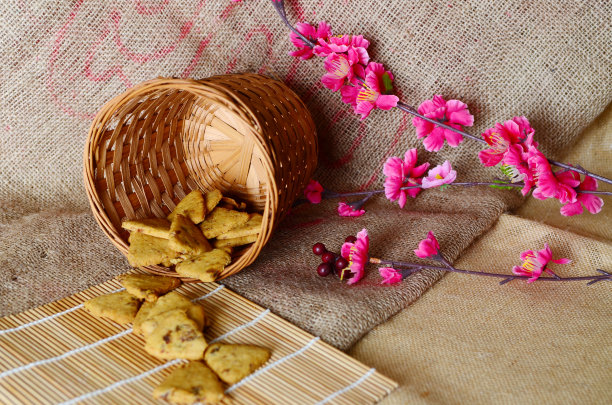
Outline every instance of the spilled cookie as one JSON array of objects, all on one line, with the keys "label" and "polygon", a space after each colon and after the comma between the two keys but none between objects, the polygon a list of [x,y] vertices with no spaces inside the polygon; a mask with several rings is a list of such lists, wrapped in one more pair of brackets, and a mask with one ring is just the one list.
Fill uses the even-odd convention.
[{"label": "spilled cookie", "polygon": [[[175,266],[175,271],[181,276],[194,278],[204,282],[216,281],[232,260],[232,248],[250,244],[258,240],[263,220],[262,214],[245,212],[246,204],[222,194],[220,190],[212,190],[205,193],[195,189],[185,196],[166,218],[151,218],[123,221],[122,227],[131,232],[129,237],[128,262],[134,267],[158,265],[169,267]],[[153,300],[154,294],[142,299]]]},{"label": "spilled cookie", "polygon": [[[127,290],[96,297],[84,303],[85,309],[93,315],[107,318],[122,324],[132,322],[133,333],[143,336],[144,350],[151,355],[164,360],[184,359],[190,362],[174,369],[153,392],[153,398],[164,400],[172,404],[183,405],[199,403],[208,404],[217,404],[225,398],[225,384],[232,385],[246,377],[270,359],[270,349],[252,345],[216,343],[209,345],[203,335],[210,322],[202,306],[193,302],[178,292],[173,290],[181,284],[176,278],[132,273],[116,277]],[[230,260],[230,253],[224,249],[214,249],[200,256],[208,255],[209,260],[201,260],[190,265],[202,272],[218,272],[225,261]]]}]

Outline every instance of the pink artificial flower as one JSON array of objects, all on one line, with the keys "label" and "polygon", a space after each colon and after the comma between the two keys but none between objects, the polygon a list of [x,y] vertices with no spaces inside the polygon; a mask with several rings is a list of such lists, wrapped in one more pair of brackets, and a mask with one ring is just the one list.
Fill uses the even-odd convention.
[{"label": "pink artificial flower", "polygon": [[[582,204],[591,214],[596,214],[600,212],[604,203],[602,199],[596,195],[590,194],[578,193],[576,197],[577,201],[572,203],[570,202],[563,206],[560,211],[563,216],[571,216],[581,214],[583,211]],[[578,190],[593,191],[597,191],[597,180],[587,175],[578,187]],[[572,171],[575,175],[579,180],[579,173]]]},{"label": "pink artificial flower", "polygon": [[321,81],[325,86],[333,91],[338,91],[344,84],[346,78],[349,82],[358,83],[356,76],[363,77],[364,73],[363,66],[358,63],[357,55],[349,51],[348,55],[332,53],[325,59],[324,66],[328,73],[327,73],[322,77]]},{"label": "pink artificial flower", "polygon": [[403,162],[399,157],[389,157],[384,166],[383,172],[386,177],[384,184],[386,197],[391,201],[398,201],[399,207],[404,208],[407,200],[407,196],[414,198],[420,193],[421,189],[417,188],[405,190],[401,190],[402,187],[416,186],[420,185],[422,180],[421,178],[429,166],[429,163],[424,163],[416,167],[417,159],[417,149],[411,149],[406,152]]},{"label": "pink artificial flower", "polygon": [[402,275],[398,270],[388,267],[381,267],[383,268],[379,268],[379,272],[383,280],[380,284],[394,284],[399,282],[402,281]]},{"label": "pink artificial flower", "polygon": [[516,117],[503,123],[496,123],[494,127],[486,130],[482,135],[484,139],[491,148],[479,152],[479,157],[483,166],[494,166],[502,161],[506,153],[512,145],[516,145],[531,136],[531,143],[537,147],[537,143],[533,142],[532,137],[535,132],[529,123],[526,117]]},{"label": "pink artificial flower", "polygon": [[365,73],[365,84],[361,83],[356,86],[343,86],[341,91],[343,102],[353,105],[355,114],[360,114],[362,120],[368,117],[371,111],[375,108],[385,110],[389,110],[397,105],[399,98],[392,94],[393,90],[392,82],[394,77],[391,72],[384,69],[382,64],[372,62],[367,67]]},{"label": "pink artificial flower", "polygon": [[[318,40],[327,40],[331,33],[331,27],[324,22],[319,22],[318,28],[316,29],[308,23],[297,23],[296,26],[297,31],[301,33],[305,37],[316,44]],[[303,60],[307,60],[313,56],[313,49],[306,44],[296,33],[292,32],[290,34],[291,41],[298,50],[289,53],[292,56],[297,57]]]},{"label": "pink artificial flower", "polygon": [[535,159],[544,159],[547,165],[548,161],[544,156],[537,148],[537,144],[533,139],[533,133],[530,133],[525,140],[520,143],[510,145],[508,149],[503,155],[502,160],[502,170],[512,183],[523,181],[524,185],[521,191],[524,197],[530,191],[536,182],[537,174]]},{"label": "pink artificial flower", "polygon": [[552,260],[552,252],[548,244],[546,242],[543,250],[535,252],[531,250],[525,251],[521,253],[521,259],[525,262],[520,266],[514,266],[512,271],[515,275],[524,276],[529,276],[528,283],[532,283],[538,279],[544,271],[554,276],[554,273],[546,267],[549,262],[563,264],[572,262],[566,258]]},{"label": "pink artificial flower", "polygon": [[313,50],[315,54],[322,57],[326,57],[333,53],[343,53],[352,51],[357,57],[359,63],[365,66],[369,61],[369,56],[367,50],[369,42],[360,35],[354,36],[344,35],[342,36],[331,37],[328,39],[319,39],[317,44]]},{"label": "pink artificial flower", "polygon": [[556,196],[557,188],[557,182],[548,160],[537,148],[532,146],[528,151],[527,165],[533,174],[532,176],[536,186],[532,193],[533,197],[542,200]]},{"label": "pink artificial flower", "polygon": [[369,237],[366,229],[363,229],[356,235],[357,239],[354,243],[346,242],[342,245],[341,252],[341,256],[345,258],[349,263],[347,269],[354,275],[348,280],[347,284],[354,284],[363,278],[366,264],[369,260],[368,252],[369,248]]},{"label": "pink artificial flower", "polygon": [[[426,100],[418,108],[419,113],[428,117],[439,121],[456,129],[462,129],[462,126],[473,126],[474,117],[470,114],[466,104],[458,100],[453,100],[445,101],[443,97],[439,95],[435,95],[432,100]],[[451,147],[457,147],[463,140],[462,136],[450,130],[441,127],[417,117],[414,117],[412,122],[415,127],[418,138],[425,137],[424,144],[427,151],[438,151],[443,147],[445,139]]]},{"label": "pink artificial flower", "polygon": [[350,46],[351,40],[350,35],[342,35],[340,36],[330,36],[327,40],[323,39],[319,39],[313,50],[316,55],[322,57],[326,57],[333,53],[343,53],[347,52]]},{"label": "pink artificial flower", "polygon": [[530,164],[535,166],[536,178],[536,188],[533,193],[534,198],[542,200],[549,198],[557,198],[562,204],[573,203],[577,202],[577,191],[574,189],[580,185],[580,178],[577,172],[569,171],[553,172],[547,159],[540,152],[534,152],[529,160]]},{"label": "pink artificial flower", "polygon": [[441,165],[437,166],[429,171],[427,176],[422,179],[422,188],[426,189],[429,188],[438,187],[443,185],[452,183],[456,179],[457,173],[456,171],[452,169],[450,162],[447,160]]},{"label": "pink artificial flower", "polygon": [[415,255],[422,258],[428,258],[426,257],[434,256],[438,254],[440,248],[439,244],[432,231],[429,232],[426,239],[421,240],[419,244],[418,249],[414,250]]},{"label": "pink artificial flower", "polygon": [[366,211],[362,209],[353,207],[352,205],[344,203],[345,202],[340,202],[338,206],[338,213],[340,216],[347,217],[358,217],[363,215],[367,212]]},{"label": "pink artificial flower", "polygon": [[577,200],[577,191],[574,189],[580,185],[580,176],[577,172],[571,171],[560,171],[554,173],[554,177],[556,178],[557,182],[557,191],[554,197],[558,199],[562,204],[571,203],[575,203]]},{"label": "pink artificial flower", "polygon": [[323,188],[319,182],[314,180],[311,180],[304,190],[304,194],[310,203],[317,204],[321,202],[322,196]]}]

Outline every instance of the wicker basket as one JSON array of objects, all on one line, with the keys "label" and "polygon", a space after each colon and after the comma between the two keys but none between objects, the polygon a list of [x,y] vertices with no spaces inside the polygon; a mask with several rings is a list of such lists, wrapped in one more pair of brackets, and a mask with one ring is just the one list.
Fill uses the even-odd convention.
[{"label": "wicker basket", "polygon": [[[249,210],[263,213],[262,229],[256,242],[235,254],[230,265],[226,267],[220,278],[236,273],[253,262],[270,237],[274,229],[311,178],[316,167],[318,147],[314,123],[306,107],[296,94],[281,82],[257,74],[238,74],[212,77],[201,81],[162,78],[145,82],[110,100],[97,114],[91,126],[84,153],[84,173],[86,189],[94,216],[111,241],[125,255],[128,250],[128,233],[120,227],[122,220],[166,216],[187,193],[196,188],[204,191],[216,188],[231,196],[246,202]],[[153,273],[179,277],[172,269],[158,266],[144,268]]]}]

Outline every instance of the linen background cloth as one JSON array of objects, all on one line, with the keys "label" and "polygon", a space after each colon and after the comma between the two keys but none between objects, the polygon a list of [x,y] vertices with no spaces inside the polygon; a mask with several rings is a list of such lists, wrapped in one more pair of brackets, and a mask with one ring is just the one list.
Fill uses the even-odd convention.
[{"label": "linen background cloth", "polygon": [[[420,300],[373,330],[350,349],[349,354],[396,380],[401,386],[379,404],[383,405],[424,404],[488,404],[492,403],[551,404],[600,404],[612,402],[609,382],[612,377],[612,347],[610,343],[612,293],[609,282],[592,285],[564,283],[555,285],[515,283],[500,286],[489,278],[449,274]],[[507,272],[510,267],[519,263],[518,253],[528,248],[540,249],[545,241],[550,243],[555,258],[566,257],[574,261],[566,265],[553,265],[556,272],[562,276],[595,274],[595,269],[612,270],[612,205],[607,203],[599,214],[564,217],[558,214],[559,202],[530,200],[517,211],[517,216],[504,214],[492,228],[466,250],[455,264],[460,268]],[[612,176],[612,105],[608,107],[580,136],[579,141],[564,157],[564,161],[587,162],[594,171],[608,177]]]},{"label": "linen background cloth", "polygon": [[[340,191],[382,186],[382,165],[388,156],[402,156],[407,148],[419,147],[419,158],[434,165],[450,159],[462,180],[489,179],[499,172],[481,167],[476,156],[481,147],[468,139],[457,149],[446,147],[438,154],[425,153],[407,115],[398,111],[374,113],[362,122],[337,95],[321,86],[322,59],[300,62],[287,55],[292,48],[287,31],[268,1],[121,1],[87,2],[82,1],[59,3],[53,1],[5,2],[0,5],[2,21],[0,80],[0,265],[0,313],[7,314],[63,297],[127,270],[127,263],[104,237],[89,213],[82,182],[82,150],[91,118],[104,102],[134,84],[157,76],[198,77],[245,71],[259,72],[283,80],[305,100],[316,122],[321,146],[320,165],[316,178],[327,187]],[[543,151],[552,158],[573,142],[577,134],[608,105],[612,92],[610,55],[610,2],[561,3],[556,1],[520,2],[512,1],[474,2],[388,1],[380,4],[362,0],[335,2],[305,0],[286,3],[291,21],[329,22],[336,33],[361,34],[372,41],[370,55],[394,72],[396,87],[403,100],[414,106],[437,93],[467,102],[477,122],[470,132],[477,134],[498,121],[525,114],[534,127]],[[339,218],[335,212],[336,202],[300,207],[282,224],[255,264],[225,281],[229,287],[340,348],[346,349],[369,330],[415,300],[442,275],[433,271],[417,274],[397,288],[381,287],[374,267],[358,286],[351,287],[315,276],[316,259],[309,249],[318,240],[337,250],[346,236],[367,227],[370,232],[373,255],[408,260],[416,244],[430,229],[436,233],[449,259],[454,260],[507,209],[518,206],[520,199],[513,191],[480,190],[426,191],[403,210],[381,198],[367,205],[368,215],[357,219]]]}]

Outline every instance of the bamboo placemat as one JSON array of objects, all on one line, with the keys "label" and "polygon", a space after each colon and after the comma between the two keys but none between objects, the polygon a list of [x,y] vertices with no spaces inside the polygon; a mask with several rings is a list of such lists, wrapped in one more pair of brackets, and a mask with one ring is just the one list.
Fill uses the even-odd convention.
[{"label": "bamboo placemat", "polygon": [[[0,403],[5,404],[126,404],[165,403],[152,400],[152,391],[181,360],[165,362],[144,352],[142,338],[132,333],[129,325],[119,325],[111,321],[93,317],[82,308],[82,302],[95,296],[121,290],[119,283],[113,280],[61,300],[18,314],[0,318]],[[259,306],[216,283],[202,284],[185,284],[176,290],[204,306],[213,324],[206,334],[207,341],[256,344],[272,349],[272,358],[259,370],[227,389],[228,397],[227,404],[342,404],[351,405],[375,403],[397,387],[397,383]]]}]

